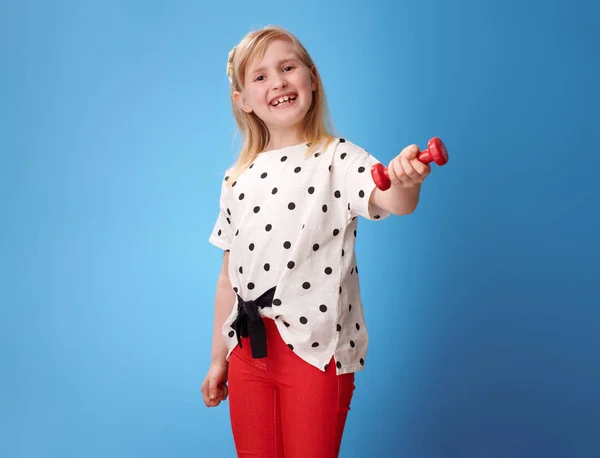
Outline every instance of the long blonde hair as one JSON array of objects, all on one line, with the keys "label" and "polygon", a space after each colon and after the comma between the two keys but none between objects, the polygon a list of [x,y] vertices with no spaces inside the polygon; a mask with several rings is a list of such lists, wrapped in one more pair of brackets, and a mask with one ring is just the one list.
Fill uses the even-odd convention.
[{"label": "long blonde hair", "polygon": [[269,44],[273,41],[279,39],[289,40],[295,47],[300,61],[310,69],[312,77],[316,79],[317,89],[313,93],[313,100],[304,120],[304,135],[309,146],[306,152],[307,156],[311,155],[317,148],[327,146],[334,138],[332,132],[330,116],[324,88],[321,79],[314,63],[307,50],[293,34],[283,28],[274,26],[268,26],[262,29],[251,31],[232,50],[229,55],[227,67],[227,73],[230,79],[230,93],[233,112],[238,128],[244,141],[236,162],[229,172],[228,186],[230,186],[250,165],[255,159],[267,146],[270,139],[268,128],[260,118],[253,112],[247,113],[238,106],[233,97],[234,92],[242,90],[248,65],[256,58],[262,58]]}]

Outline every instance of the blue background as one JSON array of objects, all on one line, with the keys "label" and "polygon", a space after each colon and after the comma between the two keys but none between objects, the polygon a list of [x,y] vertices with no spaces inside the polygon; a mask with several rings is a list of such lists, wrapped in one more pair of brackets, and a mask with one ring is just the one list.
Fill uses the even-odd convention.
[{"label": "blue background", "polygon": [[222,254],[207,241],[217,215],[220,178],[233,161],[239,144],[230,110],[225,69],[228,51],[249,29],[277,23],[295,32],[313,55],[323,77],[338,132],[386,162],[411,142],[424,147],[431,136],[442,137],[452,157],[444,168],[435,166],[424,187],[418,212],[406,217],[359,223],[358,252],[371,345],[366,370],[357,376],[357,388],[342,447],[341,457],[465,458],[600,457],[600,312],[598,218],[599,43],[598,8],[590,1],[516,1],[324,2],[166,2],[120,1],[3,2],[0,8],[0,220],[0,456],[8,458],[234,457],[227,408],[205,409],[199,390],[209,364],[214,293]]}]

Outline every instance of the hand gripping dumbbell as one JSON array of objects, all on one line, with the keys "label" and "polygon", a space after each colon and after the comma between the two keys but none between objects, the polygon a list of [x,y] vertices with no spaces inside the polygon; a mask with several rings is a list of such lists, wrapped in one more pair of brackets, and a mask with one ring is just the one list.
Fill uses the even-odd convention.
[{"label": "hand gripping dumbbell", "polygon": [[[428,148],[418,153],[417,158],[422,163],[427,164],[434,162],[441,167],[448,162],[448,155],[446,147],[440,139],[436,137],[429,139]],[[391,187],[391,182],[388,174],[387,167],[380,163],[379,163],[372,166],[371,171],[372,177],[377,187],[384,191]]]}]

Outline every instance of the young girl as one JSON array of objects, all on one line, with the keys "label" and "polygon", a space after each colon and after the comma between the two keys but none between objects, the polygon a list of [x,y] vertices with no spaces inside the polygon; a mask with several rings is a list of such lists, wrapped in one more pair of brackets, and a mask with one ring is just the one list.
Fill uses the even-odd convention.
[{"label": "young girl", "polygon": [[232,430],[238,457],[279,458],[337,458],[343,431],[353,394],[355,373],[363,369],[366,360],[368,337],[363,314],[355,249],[358,215],[373,221],[413,212],[418,204],[421,183],[430,172],[430,167],[417,160],[418,146],[407,146],[387,167],[393,187],[383,192],[375,186],[370,168],[379,161],[362,148],[329,132],[326,98],[318,70],[304,46],[289,32],[280,28],[269,27],[249,33],[229,54],[227,72],[230,79],[233,114],[245,141],[236,164],[226,171],[221,187],[220,210],[209,242],[225,251],[216,293],[212,361],[202,389],[205,404],[212,408],[229,397]]}]

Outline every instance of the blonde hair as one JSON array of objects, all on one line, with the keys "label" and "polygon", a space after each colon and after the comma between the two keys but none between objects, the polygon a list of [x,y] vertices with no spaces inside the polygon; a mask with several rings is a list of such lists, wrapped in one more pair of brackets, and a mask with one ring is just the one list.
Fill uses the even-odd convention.
[{"label": "blonde hair", "polygon": [[330,116],[323,84],[315,65],[307,50],[293,34],[283,28],[274,26],[268,26],[263,29],[252,31],[245,36],[232,50],[229,55],[227,67],[227,73],[230,79],[230,91],[232,107],[235,120],[244,142],[236,162],[229,172],[228,186],[230,186],[251,164],[255,159],[268,145],[270,138],[268,128],[260,118],[253,112],[247,113],[238,106],[233,97],[234,92],[243,90],[247,67],[254,59],[263,57],[269,44],[278,39],[288,40],[295,46],[298,57],[302,63],[308,67],[317,84],[317,89],[313,93],[312,103],[304,119],[304,133],[308,148],[305,156],[309,156],[320,146],[326,147],[334,138],[332,133]]}]

